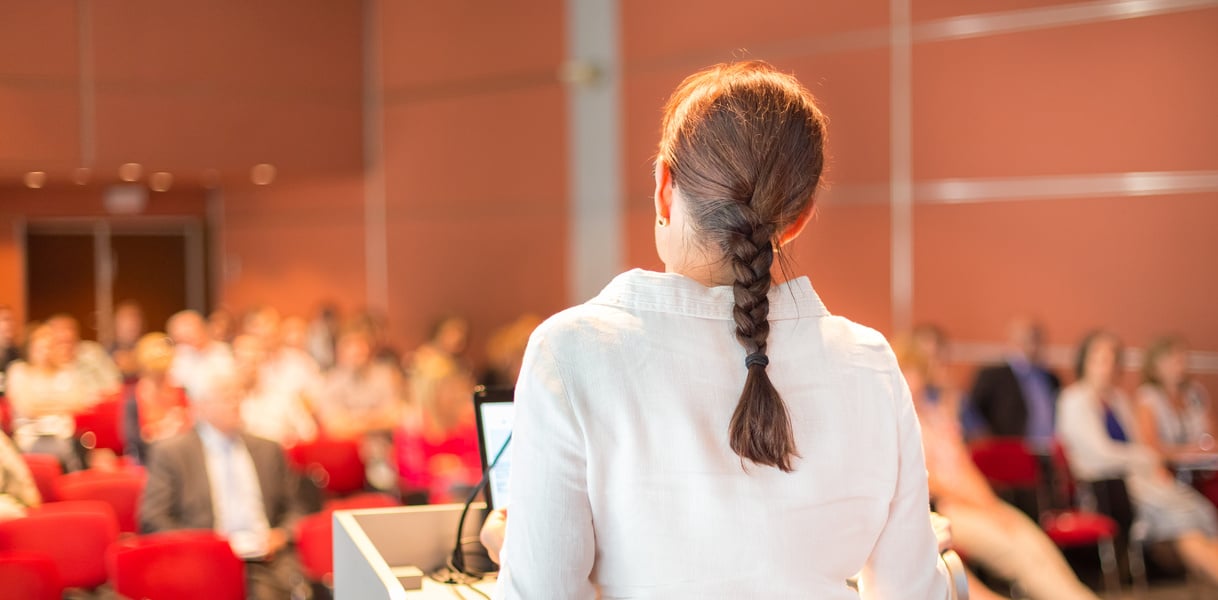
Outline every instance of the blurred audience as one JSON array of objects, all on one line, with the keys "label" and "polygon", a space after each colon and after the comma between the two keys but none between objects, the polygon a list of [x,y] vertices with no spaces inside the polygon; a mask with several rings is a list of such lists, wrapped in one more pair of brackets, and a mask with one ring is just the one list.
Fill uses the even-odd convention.
[{"label": "blurred audience", "polygon": [[321,369],[326,370],[334,366],[336,361],[336,350],[337,340],[340,333],[340,318],[338,308],[329,302],[320,306],[314,318],[308,323],[306,335],[306,348],[309,353],[318,364]]},{"label": "blurred audience", "polygon": [[309,402],[296,381],[277,378],[279,371],[267,368],[267,357],[262,340],[251,334],[240,334],[233,341],[235,384],[243,399],[241,411],[245,428],[250,434],[271,440],[286,446],[315,439],[317,435],[317,426]]},{"label": "blurred audience", "polygon": [[75,318],[62,313],[49,318],[45,323],[52,333],[51,359],[59,368],[71,371],[90,404],[94,403],[103,396],[117,392],[121,382],[121,376],[117,367],[102,346],[95,341],[80,339],[79,326]]},{"label": "blurred audience", "polygon": [[213,529],[227,538],[235,553],[246,560],[248,597],[255,599],[286,599],[305,582],[290,543],[294,523],[302,513],[298,503],[298,479],[286,460],[280,445],[247,433],[243,427],[243,393],[240,383],[230,375],[220,374],[194,404],[196,426],[187,432],[151,446],[147,482],[139,508],[139,519],[143,533],[185,529]]},{"label": "blurred audience", "polygon": [[481,474],[481,461],[478,451],[475,415],[471,399],[474,385],[473,378],[460,357],[467,344],[468,324],[460,317],[447,317],[438,322],[429,341],[416,350],[412,357],[408,373],[410,384],[410,399],[398,437],[397,462],[404,482],[412,489],[427,490],[434,503],[455,499],[464,489],[477,483]]},{"label": "blurred audience", "polygon": [[[966,557],[1002,578],[1015,583],[1033,600],[1097,599],[1095,595],[1079,581],[1061,553],[1035,522],[997,496],[971,458],[964,442],[956,408],[959,404],[957,393],[943,381],[934,382],[945,375],[936,372],[934,354],[939,347],[915,336],[895,340],[893,347],[913,397],[914,406],[921,424],[930,495],[937,511],[950,521],[954,546]],[[969,581],[970,598],[1000,598],[974,578]],[[942,331],[935,336],[942,343]]]},{"label": "blurred audience", "polygon": [[138,303],[128,300],[118,304],[115,310],[113,318],[113,338],[109,345],[107,350],[120,372],[124,383],[133,383],[138,376],[139,370],[135,356],[135,347],[144,331],[144,321],[142,309]]},{"label": "blurred audience", "polygon": [[258,342],[262,352],[260,381],[267,387],[285,395],[300,396],[314,394],[319,383],[320,374],[317,364],[303,348],[305,324],[300,318],[282,319],[276,309],[264,306],[250,311],[243,321],[242,334],[254,337]]},{"label": "blurred audience", "polygon": [[214,310],[208,315],[206,325],[210,339],[227,344],[231,342],[236,333],[236,326],[232,314],[226,309],[222,307]]},{"label": "blurred audience", "polygon": [[170,375],[174,381],[185,389],[189,399],[194,400],[204,393],[207,385],[217,374],[231,372],[233,368],[233,356],[228,344],[212,338],[210,331],[200,314],[192,310],[186,310],[174,314],[167,322],[167,331],[175,346],[173,360],[170,370]]},{"label": "blurred audience", "polygon": [[97,392],[71,362],[64,362],[64,353],[55,351],[56,333],[50,325],[43,324],[30,331],[27,343],[27,360],[17,360],[9,366],[7,396],[13,410],[14,440],[21,451],[51,454],[59,458],[66,470],[76,470],[82,467],[83,463],[74,439],[75,428],[74,415],[86,409],[97,401]]},{"label": "blurred audience", "polygon": [[1192,488],[1177,481],[1164,465],[1164,457],[1138,440],[1139,431],[1134,408],[1118,385],[1122,354],[1120,340],[1111,333],[1100,331],[1089,334],[1080,345],[1076,366],[1077,381],[1062,392],[1057,411],[1058,434],[1075,477],[1084,482],[1123,478],[1139,519],[1146,526],[1146,536],[1149,541],[1171,541],[1188,568],[1218,584],[1218,514],[1213,506]]},{"label": "blurred audience", "polygon": [[0,521],[25,516],[27,509],[39,505],[41,501],[40,494],[28,467],[11,440],[4,432],[0,430]]},{"label": "blurred audience", "polygon": [[1061,381],[1040,361],[1044,335],[1039,324],[1029,319],[1019,317],[1009,326],[1009,347],[1004,362],[981,369],[977,374],[970,395],[971,410],[980,420],[986,434],[998,436],[1023,437],[1035,453],[1049,455],[1054,439],[1056,405]]},{"label": "blurred audience", "polygon": [[1217,457],[1214,437],[1218,430],[1218,412],[1211,403],[1205,388],[1189,376],[1187,361],[1187,347],[1181,338],[1168,336],[1157,339],[1149,345],[1145,353],[1142,371],[1142,383],[1137,390],[1136,398],[1139,436],[1142,443],[1174,463],[1186,463],[1201,458],[1206,461]]},{"label": "blurred audience", "polygon": [[191,416],[185,390],[177,385],[168,375],[174,356],[174,346],[165,333],[155,332],[141,336],[134,349],[134,356],[137,367],[137,381],[124,389],[123,414],[124,454],[141,463],[146,461],[147,448],[149,444],[184,432],[191,427]]}]

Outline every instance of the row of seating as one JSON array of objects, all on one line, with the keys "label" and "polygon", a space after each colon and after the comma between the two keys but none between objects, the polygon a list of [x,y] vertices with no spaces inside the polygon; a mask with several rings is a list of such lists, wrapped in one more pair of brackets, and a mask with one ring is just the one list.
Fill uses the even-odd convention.
[{"label": "row of seating", "polygon": [[[108,583],[114,592],[126,597],[152,600],[235,599],[245,598],[244,562],[234,555],[227,542],[211,530],[186,530],[143,535],[122,533],[113,507],[102,501],[53,501],[31,510],[29,516],[0,523],[0,600],[25,600],[58,599],[69,589],[94,590]],[[330,586],[332,582],[332,513],[336,510],[395,506],[397,500],[381,494],[362,494],[328,502],[323,511],[302,518],[295,527],[296,548],[304,573],[310,580]]]}]

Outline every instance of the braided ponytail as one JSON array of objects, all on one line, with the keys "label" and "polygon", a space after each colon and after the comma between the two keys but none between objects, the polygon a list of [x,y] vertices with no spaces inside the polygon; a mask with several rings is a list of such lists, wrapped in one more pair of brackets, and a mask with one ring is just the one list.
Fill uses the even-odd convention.
[{"label": "braided ponytail", "polygon": [[810,95],[792,76],[781,74],[765,63],[751,62],[716,66],[686,78],[666,105],[659,156],[671,170],[674,187],[681,188],[697,242],[718,250],[730,267],[733,278],[735,336],[745,350],[746,381],[729,426],[729,447],[744,460],[790,472],[798,455],[789,409],[768,376],[769,295],[777,236],[809,209],[823,166],[824,118]]},{"label": "braided ponytail", "polygon": [[752,209],[744,205],[741,209],[747,225],[730,238],[729,254],[735,278],[733,289],[735,304],[733,314],[736,325],[736,337],[749,353],[745,361],[747,373],[744,387],[729,426],[730,446],[738,455],[757,464],[776,467],[785,472],[792,471],[792,458],[798,455],[787,407],[767,374],[768,358],[767,349],[770,326],[768,321],[769,305],[768,294],[771,284],[771,268],[774,258],[774,226],[756,222]]}]

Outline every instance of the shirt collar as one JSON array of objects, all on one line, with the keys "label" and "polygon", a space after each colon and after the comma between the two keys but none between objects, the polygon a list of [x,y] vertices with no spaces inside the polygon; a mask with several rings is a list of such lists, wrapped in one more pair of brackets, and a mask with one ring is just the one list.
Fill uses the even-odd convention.
[{"label": "shirt collar", "polygon": [[219,431],[209,424],[201,420],[197,422],[196,429],[204,446],[210,449],[223,449],[237,445],[240,441],[238,436],[227,436]]},{"label": "shirt collar", "polygon": [[[732,286],[707,287],[690,278],[674,273],[663,273],[634,269],[616,276],[590,303],[603,305],[682,314],[703,318],[733,320],[734,297]],[[771,288],[768,296],[770,303],[769,320],[777,320],[824,317],[830,314],[806,277],[800,277]]]}]

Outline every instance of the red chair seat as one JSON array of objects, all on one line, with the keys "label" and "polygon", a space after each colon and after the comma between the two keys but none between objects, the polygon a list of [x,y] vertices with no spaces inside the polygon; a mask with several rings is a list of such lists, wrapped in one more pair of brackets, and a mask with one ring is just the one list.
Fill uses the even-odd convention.
[{"label": "red chair seat", "polygon": [[48,556],[36,553],[4,552],[0,554],[0,589],[0,600],[60,600],[63,591],[55,561]]},{"label": "red chair seat", "polygon": [[76,435],[86,449],[108,449],[117,454],[122,454],[124,447],[121,425],[121,402],[117,399],[111,398],[102,401],[75,416],[76,430]]},{"label": "red chair seat", "polygon": [[245,566],[243,561],[234,555],[228,543],[211,530],[185,530],[130,537],[113,544],[106,553],[106,563],[114,590],[123,597],[153,600],[243,600],[245,596]]},{"label": "red chair seat", "polygon": [[107,547],[118,538],[117,522],[111,509],[103,504],[101,509],[81,510],[33,510],[27,517],[0,522],[0,550],[42,554],[49,557],[55,562],[61,581],[65,587],[93,589],[106,582],[107,577],[103,558]]},{"label": "red chair seat", "polygon": [[1049,538],[1060,547],[1068,547],[1088,545],[1092,545],[1104,539],[1111,539],[1117,534],[1118,526],[1114,520],[1106,516],[1094,513],[1079,511],[1064,511],[1066,512],[1048,514],[1042,517],[1042,527]]}]

